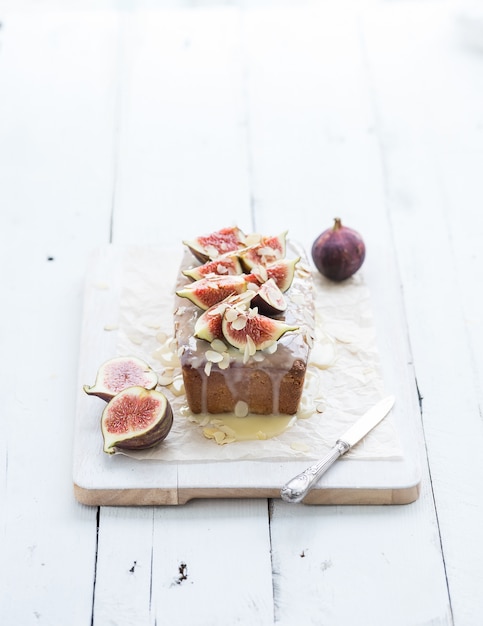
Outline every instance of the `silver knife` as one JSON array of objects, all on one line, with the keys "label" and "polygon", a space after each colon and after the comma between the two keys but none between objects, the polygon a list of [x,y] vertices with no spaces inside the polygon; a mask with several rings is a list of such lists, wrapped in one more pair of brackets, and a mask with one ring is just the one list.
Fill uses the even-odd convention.
[{"label": "silver knife", "polygon": [[336,442],[333,448],[319,461],[315,463],[286,483],[282,488],[280,494],[283,501],[291,503],[297,503],[301,501],[313,487],[322,474],[326,472],[336,460],[350,449],[357,443],[378,424],[384,419],[394,405],[395,399],[392,395],[383,399],[370,409],[349,428]]}]

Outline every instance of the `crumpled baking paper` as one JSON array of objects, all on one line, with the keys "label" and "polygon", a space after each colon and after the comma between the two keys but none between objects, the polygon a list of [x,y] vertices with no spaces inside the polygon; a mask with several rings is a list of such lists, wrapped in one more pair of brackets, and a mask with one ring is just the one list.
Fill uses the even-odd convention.
[{"label": "crumpled baking paper", "polygon": [[[332,447],[341,434],[369,408],[386,395],[381,372],[368,288],[361,272],[342,283],[330,282],[314,271],[317,327],[315,344],[312,350],[300,409],[289,427],[279,435],[268,439],[233,442],[221,445],[203,435],[203,429],[211,424],[200,425],[199,420],[209,421],[219,416],[194,417],[190,412],[183,392],[173,393],[169,386],[161,388],[173,407],[174,424],[167,438],[158,446],[149,450],[122,453],[134,458],[182,462],[197,461],[319,459]],[[117,346],[117,354],[138,356],[148,362],[162,379],[165,368],[179,365],[175,352],[167,348],[173,335],[174,287],[181,258],[173,258],[173,252],[153,247],[136,247],[125,250]],[[345,456],[363,459],[401,459],[402,451],[395,426],[390,414]]]}]

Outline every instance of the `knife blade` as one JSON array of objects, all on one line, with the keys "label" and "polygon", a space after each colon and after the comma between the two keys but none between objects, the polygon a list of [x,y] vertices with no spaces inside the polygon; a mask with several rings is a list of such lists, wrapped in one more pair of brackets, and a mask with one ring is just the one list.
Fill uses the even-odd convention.
[{"label": "knife blade", "polygon": [[362,439],[376,426],[383,420],[393,407],[396,398],[391,395],[386,397],[372,407],[349,428],[336,442],[329,452],[319,461],[313,464],[285,484],[280,491],[280,496],[285,502],[294,503],[300,502],[314,486],[322,474],[326,472],[337,459],[344,454]]}]

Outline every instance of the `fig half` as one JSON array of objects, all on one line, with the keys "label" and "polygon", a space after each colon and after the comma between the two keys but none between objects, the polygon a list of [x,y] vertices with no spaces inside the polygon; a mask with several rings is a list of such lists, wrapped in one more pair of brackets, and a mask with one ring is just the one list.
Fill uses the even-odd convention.
[{"label": "fig half", "polygon": [[249,272],[256,266],[261,265],[265,266],[270,263],[277,261],[285,257],[286,251],[286,243],[287,231],[275,236],[263,236],[258,243],[247,247],[243,250],[239,252],[239,256],[241,263],[245,270]]},{"label": "fig half", "polygon": [[247,311],[251,301],[257,293],[252,290],[247,290],[246,292],[230,296],[221,302],[204,311],[196,321],[194,331],[194,336],[201,339],[211,342],[216,339],[223,339],[222,322],[223,317],[227,308],[235,308],[241,311]]},{"label": "fig half", "polygon": [[183,270],[183,274],[194,280],[198,280],[203,278],[210,274],[223,275],[237,275],[242,274],[242,268],[239,260],[236,254],[232,253],[227,253],[212,261],[209,261],[199,266]]},{"label": "fig half", "polygon": [[176,294],[181,297],[187,298],[200,308],[206,310],[212,306],[217,304],[232,294],[240,294],[247,290],[248,285],[244,275],[229,275],[225,276],[211,275],[213,276],[203,278],[187,285],[183,288],[177,291]]},{"label": "fig half", "polygon": [[261,265],[255,265],[252,269],[248,277],[255,277],[258,283],[262,283],[270,279],[274,280],[281,291],[286,292],[292,284],[295,274],[295,269],[297,264],[300,260],[300,257],[290,259],[282,259],[273,262],[265,266]]},{"label": "fig half", "polygon": [[297,326],[289,325],[282,321],[271,318],[258,313],[254,308],[245,313],[234,308],[226,310],[222,320],[222,327],[223,335],[230,344],[244,353],[245,357],[252,356],[258,350],[263,350],[275,344],[286,332],[299,330]]},{"label": "fig half", "polygon": [[260,313],[267,316],[275,316],[279,315],[285,311],[287,307],[287,303],[285,298],[274,279],[270,278],[260,286],[253,298],[251,303],[253,307],[257,307]]},{"label": "fig half", "polygon": [[96,380],[93,386],[84,385],[83,390],[89,395],[94,395],[99,397],[106,401],[110,400],[118,393],[128,387],[139,386],[149,389],[154,389],[158,383],[157,373],[145,362],[137,357],[129,356],[123,356],[110,359],[101,365],[97,373]]},{"label": "fig half", "polygon": [[234,226],[221,229],[210,234],[198,237],[192,240],[182,241],[189,249],[194,256],[202,263],[212,260],[228,252],[237,251],[245,246],[245,234],[238,227]]},{"label": "fig half", "polygon": [[121,391],[106,405],[101,418],[101,428],[104,441],[104,452],[114,454],[116,449],[139,450],[150,448],[164,440],[170,432],[173,422],[173,414],[171,406],[165,395],[158,391],[138,386],[133,386]]}]

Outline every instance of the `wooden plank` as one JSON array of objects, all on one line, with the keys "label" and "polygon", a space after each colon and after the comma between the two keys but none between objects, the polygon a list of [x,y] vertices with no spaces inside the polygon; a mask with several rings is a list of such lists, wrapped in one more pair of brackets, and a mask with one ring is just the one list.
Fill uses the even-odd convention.
[{"label": "wooden plank", "polygon": [[[474,453],[483,443],[481,413],[482,337],[481,333],[482,303],[479,290],[483,268],[479,242],[483,228],[481,214],[481,167],[483,163],[483,142],[481,132],[481,114],[483,98],[480,58],[468,44],[452,10],[445,12],[426,6],[416,11],[409,5],[403,5],[390,13],[371,14],[367,19],[368,47],[380,114],[380,125],[385,152],[390,206],[406,297],[408,317],[419,387],[423,400],[423,414],[428,454],[455,623],[472,623],[479,620],[483,610],[483,600],[479,591],[483,581],[483,547],[472,539],[479,534],[483,521],[483,501],[477,477],[483,475],[483,462],[480,454]],[[457,460],[448,463],[454,446],[471,440],[471,450],[456,454]],[[395,79],[403,70],[405,77],[403,83]]]},{"label": "wooden plank", "polygon": [[96,547],[96,510],[81,506],[73,499],[71,478],[73,423],[70,417],[74,408],[83,273],[90,246],[108,241],[112,179],[112,48],[116,38],[116,22],[111,16],[61,15],[1,14],[0,49],[0,176],[2,227],[0,231],[0,249],[2,273],[2,354],[0,367],[3,395],[3,435],[1,439],[0,524],[2,528],[2,557],[0,622],[4,624],[63,624],[67,618],[72,623],[90,623]]},{"label": "wooden plank", "polygon": [[[100,541],[98,561],[98,572],[109,571],[110,575],[98,577],[96,588],[95,615],[98,623],[104,623],[115,615],[116,624],[120,626],[136,623],[169,623],[174,625],[190,623],[222,624],[253,623],[259,625],[272,623],[271,562],[266,546],[268,542],[268,527],[264,522],[267,512],[267,501],[223,501],[207,507],[205,502],[194,502],[180,509],[167,507],[132,509],[103,508],[100,531],[107,540]],[[234,527],[243,528],[242,536],[234,531]],[[195,616],[192,610],[197,607]]]},{"label": "wooden plank", "polygon": [[250,210],[249,167],[246,146],[247,141],[242,74],[243,70],[240,37],[240,13],[238,9],[221,7],[215,10],[181,9],[137,12],[123,19],[122,76],[122,124],[119,147],[120,154],[119,173],[117,180],[114,231],[114,242],[167,244],[172,245],[185,238],[236,224],[249,231],[253,227]]},{"label": "wooden plank", "polygon": [[[357,9],[331,6],[330,17],[323,7],[302,11],[291,8],[274,13],[268,9],[247,13],[245,39],[250,42],[249,52],[248,85],[254,178],[255,212],[260,229],[266,229],[283,215],[288,228],[309,248],[317,235],[330,225],[336,215],[361,232],[367,244],[367,257],[362,272],[379,287],[373,290],[374,312],[380,333],[383,359],[395,346],[404,346],[406,358],[389,382],[394,383],[398,375],[406,376],[414,390],[415,380],[405,318],[393,315],[392,305],[401,299],[396,257],[383,254],[384,246],[392,247],[393,235],[385,201],[385,183],[372,100],[371,81],[361,44],[366,33],[361,31]],[[274,577],[276,623],[382,624],[453,624],[429,476],[424,466],[421,499],[408,507],[326,507],[321,511],[312,507],[295,507],[276,500],[272,504],[271,530]],[[424,441],[420,426],[415,434],[424,455]],[[387,56],[381,47],[378,58],[384,61]],[[387,32],[381,21],[378,32]],[[386,342],[387,336],[397,343]]]}]

